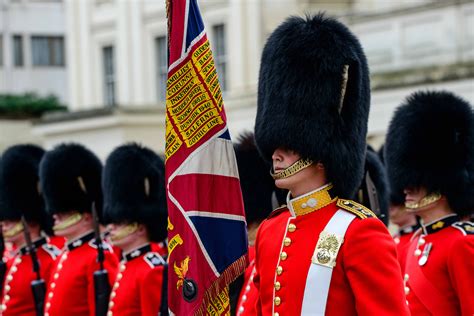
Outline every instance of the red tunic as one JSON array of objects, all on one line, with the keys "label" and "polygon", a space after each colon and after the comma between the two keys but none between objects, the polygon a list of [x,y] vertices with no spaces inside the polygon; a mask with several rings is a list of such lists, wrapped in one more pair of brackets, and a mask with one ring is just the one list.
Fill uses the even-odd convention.
[{"label": "red tunic", "polygon": [[240,294],[236,311],[237,311],[237,316],[252,316],[257,315],[256,307],[256,303],[258,299],[258,291],[253,281],[256,273],[255,264],[255,246],[249,246],[249,258],[250,264],[246,269],[244,275],[244,282]]},{"label": "red tunic", "polygon": [[257,234],[256,249],[256,265],[257,275],[253,278],[260,295],[257,304],[258,315],[301,315],[302,305],[307,276],[319,235],[333,215],[340,209],[344,209],[344,201],[350,205],[346,210],[359,215],[349,225],[336,260],[336,265],[333,269],[326,306],[326,315],[408,315],[409,311],[406,305],[401,271],[397,258],[395,243],[383,223],[361,205],[343,200],[338,201],[337,197],[318,195],[320,191],[315,191],[308,197],[315,197],[311,204],[317,205],[310,207],[308,202],[302,203],[302,198],[290,201],[296,216],[292,215],[286,206],[272,213],[269,218],[262,223]]},{"label": "red tunic", "polygon": [[166,262],[164,258],[157,253],[151,251],[150,244],[125,254],[120,266],[119,271],[116,277],[110,298],[108,316],[116,315],[125,316],[154,316],[158,315],[161,305],[164,266]]},{"label": "red tunic", "polygon": [[[62,254],[56,261],[46,296],[45,309],[45,316],[62,316],[66,315],[83,316],[95,316],[95,302],[93,273],[100,268],[97,258],[97,250],[95,245],[94,234],[91,232],[73,241],[68,242]],[[116,273],[118,263],[116,257],[111,251],[110,245],[104,244],[106,249],[105,254],[104,267],[108,272],[110,285]]]},{"label": "red tunic", "polygon": [[441,315],[445,316],[456,315],[463,315],[470,316],[474,315],[474,295],[471,287],[474,282],[474,224],[469,222],[459,222],[459,218],[455,215],[449,215],[425,226],[417,232],[412,241],[407,254],[405,276],[407,299],[412,315]]},{"label": "red tunic", "polygon": [[[37,278],[36,273],[33,272],[33,267],[31,257],[26,251],[26,247],[20,248],[17,254],[7,262],[7,271],[4,284],[4,294],[2,300],[1,308],[2,312],[0,314],[4,316],[13,315],[11,316],[26,315],[36,316],[34,299],[31,287],[31,282]],[[58,248],[47,243],[46,238],[42,238],[34,243],[37,250],[37,256],[40,267],[40,275],[47,285],[54,264],[54,260],[60,252]]]},{"label": "red tunic", "polygon": [[412,226],[406,227],[399,230],[398,234],[394,236],[394,240],[397,246],[397,251],[398,259],[402,270],[403,272],[405,268],[405,264],[407,248],[409,246],[411,238],[412,238],[415,231],[420,227],[418,224]]}]

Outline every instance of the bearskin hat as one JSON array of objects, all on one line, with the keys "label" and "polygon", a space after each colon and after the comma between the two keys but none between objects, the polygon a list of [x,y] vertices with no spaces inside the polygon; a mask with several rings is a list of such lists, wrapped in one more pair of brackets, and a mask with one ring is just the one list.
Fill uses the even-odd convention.
[{"label": "bearskin hat", "polygon": [[256,147],[253,133],[244,133],[238,138],[238,143],[234,145],[240,180],[240,184],[242,192],[247,223],[258,223],[265,219],[272,211],[272,196],[275,189],[274,181],[270,174],[270,168],[272,167],[261,158]]},{"label": "bearskin hat", "polygon": [[107,158],[103,173],[104,211],[105,221],[115,223],[126,223],[137,222],[146,225],[151,240],[157,242],[161,241],[167,237],[167,208],[165,184],[164,162],[156,153],[149,149],[136,144],[128,144],[116,148]]},{"label": "bearskin hat", "polygon": [[52,218],[46,214],[44,203],[39,184],[39,165],[45,151],[36,145],[26,144],[12,146],[5,151],[0,162],[0,216],[1,220],[20,220],[23,215],[28,222],[34,222],[40,224],[42,230],[48,234],[52,234]]},{"label": "bearskin hat", "polygon": [[377,154],[381,162],[381,163],[385,165],[384,149],[385,145],[384,143],[379,149],[377,152]]},{"label": "bearskin hat", "polygon": [[[381,219],[387,226],[388,222],[389,196],[389,188],[388,179],[385,168],[379,158],[377,153],[369,146],[367,149],[365,164],[365,175],[354,200],[360,203],[374,211],[380,220]],[[371,185],[373,185],[373,189],[375,189],[375,195],[372,191]],[[376,197],[376,201],[370,200]]]},{"label": "bearskin hat", "polygon": [[290,17],[271,34],[263,50],[259,77],[257,113],[255,127],[255,137],[257,145],[264,158],[270,160],[275,148],[284,148],[296,151],[303,158],[308,158],[315,162],[324,163],[327,178],[333,183],[335,191],[340,197],[353,197],[363,177],[368,117],[370,104],[370,90],[368,66],[363,50],[358,40],[346,26],[334,19],[319,14],[311,17]]},{"label": "bearskin hat", "polygon": [[453,211],[461,215],[467,214],[474,209],[474,112],[472,107],[468,102],[449,92],[441,91],[439,92],[417,92],[409,96],[403,104],[396,110],[389,127],[385,147],[385,154],[387,169],[392,187],[395,192],[401,192],[406,188],[413,188],[424,187],[430,192],[438,192],[447,197],[448,202]]},{"label": "bearskin hat", "polygon": [[76,211],[82,213],[90,213],[92,210],[92,203],[94,203],[100,220],[102,217],[102,198],[101,181],[102,163],[96,155],[80,144],[70,143],[72,144],[61,144],[45,154],[40,164],[40,177],[41,185],[46,204],[47,210],[50,214],[65,213],[72,211]]}]

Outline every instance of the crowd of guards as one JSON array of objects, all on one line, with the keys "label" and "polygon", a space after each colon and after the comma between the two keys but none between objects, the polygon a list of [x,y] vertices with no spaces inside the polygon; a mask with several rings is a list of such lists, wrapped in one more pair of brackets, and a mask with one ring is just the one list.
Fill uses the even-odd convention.
[{"label": "crowd of guards", "polygon": [[109,155],[104,166],[96,155],[82,145],[72,143],[59,145],[48,152],[35,145],[18,145],[10,147],[2,154],[0,162],[0,211],[3,237],[6,247],[3,252],[4,259],[1,315],[155,315],[167,313],[166,255],[167,213],[163,160],[151,150],[137,144],[129,144],[118,147]]}]

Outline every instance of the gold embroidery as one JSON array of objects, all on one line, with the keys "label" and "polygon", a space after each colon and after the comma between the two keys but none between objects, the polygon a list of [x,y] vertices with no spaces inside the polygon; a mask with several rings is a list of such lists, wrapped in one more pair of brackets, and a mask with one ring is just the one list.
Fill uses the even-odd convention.
[{"label": "gold embroidery", "polygon": [[312,262],[315,264],[318,264],[332,268],[336,265],[336,260],[337,254],[343,242],[343,237],[323,231],[322,231],[319,238],[315,251],[312,258]]},{"label": "gold embroidery", "polygon": [[177,267],[176,262],[174,262],[173,269],[174,267],[174,271],[178,277],[178,280],[176,286],[177,290],[179,290],[179,288],[183,286],[184,278],[185,278],[188,271],[190,258],[189,256],[185,256],[187,257],[180,263],[180,267]]}]

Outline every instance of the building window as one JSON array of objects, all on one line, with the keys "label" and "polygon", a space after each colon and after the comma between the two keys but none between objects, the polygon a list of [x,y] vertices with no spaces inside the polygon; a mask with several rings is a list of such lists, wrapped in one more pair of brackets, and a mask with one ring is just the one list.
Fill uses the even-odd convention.
[{"label": "building window", "polygon": [[35,66],[64,66],[64,40],[62,36],[34,36],[31,38],[32,50],[32,64]]},{"label": "building window", "polygon": [[215,64],[217,71],[220,84],[222,91],[225,91],[227,82],[226,81],[226,48],[225,41],[226,43],[225,24],[213,25],[214,45],[214,58]]},{"label": "building window", "polygon": [[14,66],[19,67],[23,66],[24,64],[23,51],[23,39],[21,35],[14,35],[13,38],[13,56]]},{"label": "building window", "polygon": [[158,100],[161,101],[165,100],[166,96],[167,74],[168,63],[167,56],[167,44],[166,37],[162,36],[155,39],[156,63],[157,67],[156,72],[157,96]]},{"label": "building window", "polygon": [[116,106],[116,80],[115,75],[114,46],[107,46],[102,48],[103,63],[104,71],[104,101],[105,105],[110,106]]}]

